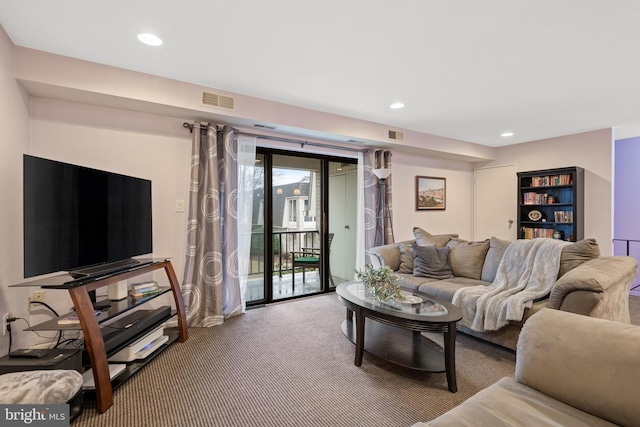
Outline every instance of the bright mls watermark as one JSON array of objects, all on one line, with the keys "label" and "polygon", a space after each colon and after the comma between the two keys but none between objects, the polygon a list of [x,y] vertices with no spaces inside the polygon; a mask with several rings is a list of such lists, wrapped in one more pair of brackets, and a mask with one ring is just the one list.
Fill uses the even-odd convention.
[{"label": "bright mls watermark", "polygon": [[69,427],[70,410],[68,404],[54,404],[50,405],[42,404],[16,404],[12,405],[0,405],[0,426],[27,426],[50,427]]}]

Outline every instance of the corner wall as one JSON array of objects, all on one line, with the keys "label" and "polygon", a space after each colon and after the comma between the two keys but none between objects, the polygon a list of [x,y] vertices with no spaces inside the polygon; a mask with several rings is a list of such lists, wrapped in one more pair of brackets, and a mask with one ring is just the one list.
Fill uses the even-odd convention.
[{"label": "corner wall", "polygon": [[[8,288],[10,284],[21,283],[23,275],[22,200],[22,154],[27,151],[29,140],[29,125],[28,98],[23,94],[14,78],[14,46],[2,27],[0,27],[0,95],[0,196],[2,200],[2,212],[0,224],[0,301],[0,317],[11,310],[14,316],[23,316],[26,311],[26,289]],[[13,325],[14,348],[20,345],[21,340],[19,331],[27,327],[21,320]],[[0,355],[6,354],[8,347],[8,336],[0,336]],[[16,310],[19,306],[22,310]]]},{"label": "corner wall", "polygon": [[555,168],[570,166],[577,166],[585,169],[584,236],[596,238],[603,256],[612,254],[612,204],[613,194],[612,171],[613,133],[611,128],[502,147],[497,150],[497,155],[494,161],[483,164],[482,167],[510,164],[515,164],[517,172],[524,171]]},{"label": "corner wall", "polygon": [[[392,182],[393,218],[395,241],[397,242],[414,238],[412,231],[413,227],[420,227],[433,234],[456,233],[463,239],[468,240],[472,239],[473,207],[473,164],[463,162],[408,155],[394,152],[392,158]],[[416,181],[416,176],[427,176],[442,177],[446,179],[446,203],[445,210],[417,211],[415,207]]]}]

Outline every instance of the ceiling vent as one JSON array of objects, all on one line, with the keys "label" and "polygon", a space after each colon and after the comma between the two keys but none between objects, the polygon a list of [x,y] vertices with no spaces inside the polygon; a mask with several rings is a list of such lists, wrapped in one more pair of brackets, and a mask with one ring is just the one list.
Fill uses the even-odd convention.
[{"label": "ceiling vent", "polygon": [[389,139],[398,140],[403,140],[403,133],[399,131],[388,130],[388,135]]},{"label": "ceiling vent", "polygon": [[215,107],[230,110],[234,110],[235,106],[235,101],[233,97],[212,93],[207,92],[203,92],[202,97],[202,103],[203,105]]}]

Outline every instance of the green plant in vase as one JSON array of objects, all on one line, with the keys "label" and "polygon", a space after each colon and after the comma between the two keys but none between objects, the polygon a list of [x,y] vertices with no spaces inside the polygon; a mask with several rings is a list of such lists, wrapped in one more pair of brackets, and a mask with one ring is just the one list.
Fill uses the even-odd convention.
[{"label": "green plant in vase", "polygon": [[364,270],[355,270],[356,278],[364,283],[365,287],[365,293],[371,296],[375,300],[381,302],[389,299],[402,297],[400,286],[396,282],[401,278],[388,266],[379,267],[374,269],[372,265],[366,264]]}]

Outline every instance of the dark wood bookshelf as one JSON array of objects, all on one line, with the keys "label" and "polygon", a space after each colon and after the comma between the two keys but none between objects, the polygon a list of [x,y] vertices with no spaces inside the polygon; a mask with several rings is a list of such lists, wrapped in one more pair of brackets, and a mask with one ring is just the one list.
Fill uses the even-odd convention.
[{"label": "dark wood bookshelf", "polygon": [[584,169],[579,167],[559,168],[522,172],[518,172],[518,238],[525,239],[540,237],[559,238],[566,241],[576,241],[584,238]]}]

